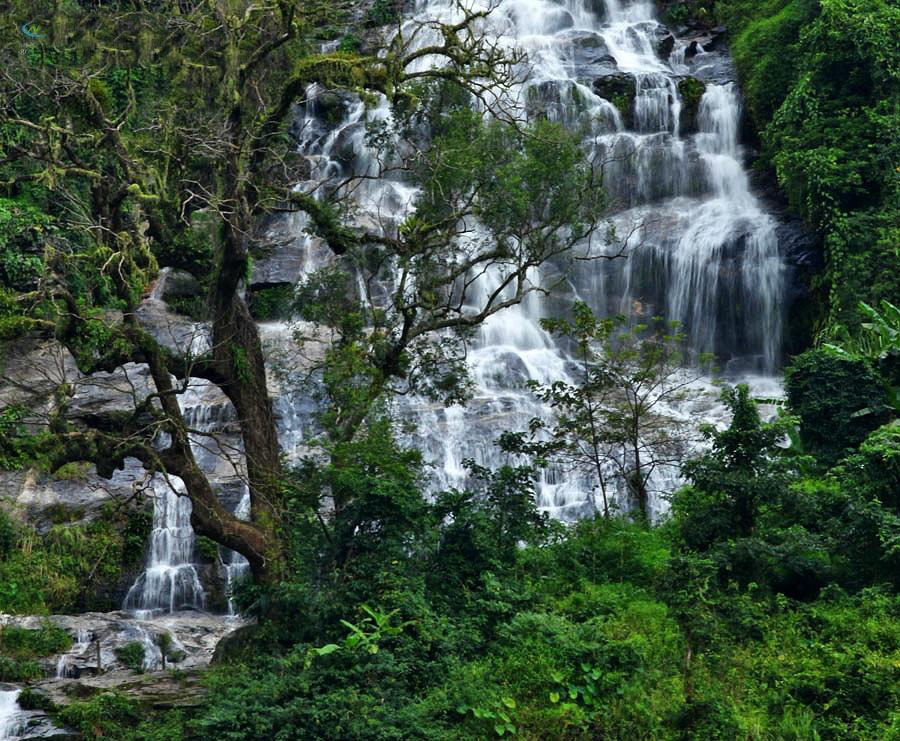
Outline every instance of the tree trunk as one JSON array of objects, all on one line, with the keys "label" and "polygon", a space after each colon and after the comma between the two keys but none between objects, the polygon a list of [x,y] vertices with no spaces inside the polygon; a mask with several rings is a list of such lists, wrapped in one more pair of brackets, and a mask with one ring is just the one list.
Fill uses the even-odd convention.
[{"label": "tree trunk", "polygon": [[264,359],[257,327],[237,290],[248,266],[247,238],[229,224],[225,228],[218,276],[211,289],[210,302],[212,321],[213,362],[224,381],[220,387],[235,407],[240,423],[246,461],[251,503],[251,519],[263,538],[261,558],[255,565],[251,559],[254,576],[261,582],[276,577],[281,568],[282,554],[278,532],[281,518],[280,489],[282,478],[281,450],[279,445],[272,402],[268,392]]}]

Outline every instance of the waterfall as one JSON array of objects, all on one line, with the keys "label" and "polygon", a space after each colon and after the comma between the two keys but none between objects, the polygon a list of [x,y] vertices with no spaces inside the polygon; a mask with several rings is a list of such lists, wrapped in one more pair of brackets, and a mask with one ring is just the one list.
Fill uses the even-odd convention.
[{"label": "waterfall", "polygon": [[154,497],[153,526],[150,537],[146,568],[126,595],[124,606],[125,610],[134,610],[144,616],[152,615],[154,611],[172,612],[183,609],[202,609],[204,602],[204,592],[193,562],[194,533],[190,524],[191,500],[175,492],[184,492],[184,486],[180,479],[173,478],[170,483],[156,476],[153,483]]},{"label": "waterfall", "polygon": [[21,723],[21,711],[18,705],[17,700],[20,690],[16,689],[14,690],[0,690],[0,740],[15,739],[19,737],[19,730]]},{"label": "waterfall", "polygon": [[[526,380],[569,380],[566,355],[542,329],[538,319],[558,313],[574,299],[584,300],[600,315],[624,314],[639,322],[658,315],[680,323],[693,358],[713,353],[726,380],[759,380],[769,388],[780,361],[785,270],[776,236],[777,224],[751,192],[739,142],[740,97],[728,74],[719,74],[724,61],[702,51],[686,64],[686,42],[675,38],[656,20],[654,3],[586,0],[502,0],[480,27],[503,47],[523,49],[528,55],[526,80],[503,96],[528,117],[542,116],[585,132],[584,151],[602,166],[612,205],[611,222],[620,240],[628,235],[629,256],[626,260],[577,263],[567,274],[567,286],[551,298],[536,296],[489,319],[478,331],[467,356],[477,390],[467,407],[446,409],[421,399],[398,401],[398,415],[416,421],[418,430],[408,438],[432,464],[434,490],[466,484],[465,458],[494,467],[506,461],[492,443],[502,430],[525,430],[531,418],[548,413],[523,386]],[[368,109],[354,96],[311,88],[295,122],[299,152],[311,161],[311,180],[297,186],[316,193],[328,179],[366,174],[356,193],[360,221],[370,228],[398,222],[408,214],[415,191],[395,175],[375,178],[377,158],[362,134],[367,121],[383,120],[390,115],[384,100]],[[591,480],[553,467],[542,474],[537,493],[539,507],[562,519],[574,519],[591,512]],[[446,24],[460,19],[458,6],[451,0],[419,0],[403,31],[428,18]],[[303,251],[310,271],[332,259],[322,250],[314,251],[301,219],[296,219],[296,249]],[[696,110],[688,112],[678,86],[691,72],[703,78],[704,92]],[[707,398],[701,406],[667,409],[674,418],[718,420],[722,410]],[[669,492],[678,485],[677,469],[659,471],[654,488]],[[549,265],[531,277],[538,284],[558,278],[564,265]],[[649,503],[656,514],[667,506],[658,496]],[[489,272],[479,280],[485,292],[496,277]],[[421,45],[434,41],[426,30],[418,35]],[[474,1],[471,9],[486,9],[489,3]],[[586,251],[614,246],[590,244]],[[296,443],[297,431],[283,430]],[[424,57],[417,64],[434,64]]]},{"label": "waterfall", "polygon": [[[466,354],[476,389],[467,407],[446,408],[419,398],[398,400],[395,413],[416,425],[405,441],[420,448],[431,466],[433,490],[467,484],[466,458],[492,468],[507,462],[493,443],[502,430],[526,430],[532,417],[548,417],[548,411],[525,387],[526,381],[570,381],[567,355],[538,323],[541,318],[560,314],[574,299],[585,301],[601,316],[624,314],[636,323],[658,315],[680,323],[693,357],[714,354],[726,379],[757,381],[770,395],[780,360],[785,270],[776,235],[777,223],[752,194],[739,140],[740,96],[729,74],[721,74],[723,60],[701,50],[686,62],[687,42],[675,38],[656,20],[654,3],[588,0],[502,0],[480,27],[503,48],[525,50],[524,81],[500,97],[523,118],[543,117],[584,133],[584,152],[602,167],[610,201],[610,222],[619,241],[609,245],[596,235],[583,249],[586,254],[617,248],[626,237],[629,255],[626,260],[561,262],[531,272],[536,285],[562,284],[550,298],[535,294],[482,324]],[[383,95],[368,99],[311,85],[291,127],[298,151],[309,163],[309,179],[295,187],[316,197],[343,178],[366,175],[352,185],[356,223],[370,230],[390,229],[410,214],[417,190],[396,173],[378,177],[383,164],[367,142],[367,126],[388,120],[392,111]],[[124,600],[126,609],[154,612],[204,608],[205,596],[194,561],[189,499],[177,496],[180,480],[154,480],[154,525],[146,568]],[[316,409],[307,389],[272,380],[280,439],[289,462],[305,456]],[[569,521],[592,513],[592,481],[587,476],[550,466],[537,483],[537,506],[557,517]],[[228,450],[192,432],[192,443],[200,465],[217,485],[235,492],[229,507],[240,516],[249,516],[249,498],[237,435]],[[336,260],[321,240],[306,230],[307,218],[301,212],[283,218],[280,235],[288,234],[301,278]],[[201,381],[181,401],[191,428],[201,433],[218,431],[230,413]],[[291,376],[292,325],[268,322],[260,327],[268,356],[280,358]],[[418,0],[404,31],[426,18],[449,24],[460,19],[456,0]],[[677,420],[721,421],[722,408],[709,400],[664,411]],[[676,466],[655,472],[650,514],[659,514],[667,505],[659,495],[679,485]],[[248,571],[245,558],[220,548],[221,570],[228,589]],[[702,78],[705,91],[693,110],[682,98],[679,85],[690,73]],[[501,277],[489,270],[476,284],[483,293],[497,285]],[[627,507],[625,483],[620,479],[612,496]],[[417,35],[421,46],[434,42],[435,29]],[[492,0],[472,0],[472,9],[487,9]],[[435,62],[425,56],[416,63],[422,67]],[[471,239],[484,233],[473,223]]]},{"label": "waterfall", "polygon": [[[220,547],[221,556],[224,570],[227,595],[227,608],[229,616],[236,614],[232,592],[235,585],[248,576],[250,571],[250,564],[244,556],[232,550]],[[240,519],[249,519],[251,505],[249,487],[244,485],[242,494],[234,513]]]}]

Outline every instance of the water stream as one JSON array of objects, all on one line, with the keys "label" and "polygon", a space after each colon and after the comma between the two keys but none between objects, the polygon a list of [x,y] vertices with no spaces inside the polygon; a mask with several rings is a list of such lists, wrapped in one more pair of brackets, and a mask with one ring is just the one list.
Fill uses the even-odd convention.
[{"label": "water stream", "polygon": [[[674,38],[657,20],[653,3],[612,0],[502,0],[481,27],[502,46],[526,50],[528,58],[523,80],[502,101],[527,117],[543,116],[584,132],[584,150],[602,169],[611,201],[610,220],[617,238],[605,242],[599,236],[578,249],[588,255],[627,247],[628,259],[615,261],[554,262],[531,277],[538,284],[563,283],[549,299],[536,294],[484,322],[466,355],[477,387],[469,406],[447,409],[420,399],[402,400],[395,411],[403,421],[415,420],[417,431],[409,436],[431,464],[434,489],[466,484],[465,458],[494,468],[505,460],[493,443],[502,430],[526,430],[529,420],[547,412],[523,387],[525,380],[568,380],[570,366],[564,353],[539,325],[540,318],[561,313],[575,298],[586,302],[601,316],[624,314],[636,323],[658,315],[680,323],[693,359],[714,354],[721,373],[729,382],[746,381],[764,394],[778,393],[786,269],[776,235],[777,223],[751,192],[739,139],[741,104],[726,55],[699,52],[686,62],[688,41]],[[378,178],[380,158],[365,145],[365,126],[391,115],[385,101],[367,107],[355,98],[344,102],[343,122],[334,126],[334,105],[323,105],[329,93],[313,86],[297,116],[298,148],[312,164],[307,190],[354,175],[369,175],[355,190],[363,223],[372,228],[389,228],[409,214],[416,190],[392,173]],[[553,467],[544,473],[538,485],[538,505],[559,518],[572,520],[592,512],[590,479]],[[708,396],[665,411],[677,420],[723,421],[724,413],[711,388]],[[429,18],[448,23],[460,20],[459,9],[452,0],[420,0],[403,32],[411,36],[413,25]],[[333,260],[304,230],[305,217],[295,216],[292,226],[306,273]],[[650,506],[655,515],[665,510],[664,494],[678,485],[677,467],[657,471]],[[703,96],[693,112],[682,98],[679,83],[693,75],[702,78]],[[479,282],[486,294],[501,278],[490,271]],[[302,436],[285,429],[283,439],[302,449]],[[624,482],[618,481],[619,503],[626,509]],[[436,40],[424,32],[418,44]]]},{"label": "water stream", "polygon": [[[503,97],[523,117],[544,116],[584,132],[584,152],[603,167],[616,239],[595,238],[578,248],[587,254],[628,247],[628,259],[613,261],[555,262],[531,278],[539,284],[566,278],[550,299],[537,295],[489,319],[480,327],[467,355],[475,384],[474,399],[465,407],[446,408],[417,398],[399,402],[395,413],[416,427],[407,440],[421,448],[431,465],[433,489],[466,484],[465,458],[490,467],[505,462],[493,443],[501,430],[523,430],[531,418],[548,413],[523,386],[530,378],[546,383],[569,378],[570,366],[564,352],[539,325],[540,318],[558,313],[578,298],[602,315],[624,314],[638,322],[658,315],[680,322],[693,357],[713,353],[728,381],[747,380],[769,393],[778,390],[774,375],[780,364],[785,268],[776,236],[777,223],[751,192],[739,140],[740,98],[729,73],[727,57],[699,53],[686,63],[687,41],[672,37],[657,21],[653,3],[612,0],[502,0],[481,27],[502,46],[528,52],[523,81]],[[370,228],[390,229],[410,212],[417,190],[400,176],[381,174],[382,160],[366,143],[367,127],[392,115],[384,98],[374,103],[311,86],[293,124],[299,152],[310,162],[310,181],[297,185],[309,191],[352,175],[369,176],[355,185],[360,221]],[[163,481],[156,483],[154,528],[146,571],[128,594],[125,608],[152,612],[204,607],[204,594],[194,563],[189,499],[175,496]],[[559,518],[572,520],[591,512],[591,480],[553,467],[544,472],[538,485],[538,505]],[[289,460],[301,456],[316,409],[307,392],[286,385],[275,393],[280,438]],[[215,482],[230,481],[231,510],[246,514],[250,500],[233,455],[197,441],[194,452]],[[336,259],[307,230],[304,215],[286,217],[289,248],[302,276]],[[193,428],[214,431],[229,419],[223,405],[202,384],[182,401]],[[402,32],[425,19],[457,21],[460,13],[454,0],[419,0]],[[724,410],[708,397],[665,412],[678,420],[721,421]],[[295,351],[290,322],[261,327],[267,351],[287,356]],[[664,493],[677,485],[677,469],[658,471],[650,508],[657,514],[665,509]],[[691,74],[702,78],[706,90],[693,113],[679,91],[679,83]],[[220,566],[228,585],[247,572],[245,560],[223,549]],[[480,279],[481,291],[489,291],[502,276],[490,272]],[[417,43],[431,43],[430,33],[422,33]]]},{"label": "water stream", "polygon": [[[493,443],[502,430],[525,430],[530,419],[548,412],[523,386],[530,378],[545,383],[569,379],[570,365],[564,352],[540,326],[539,319],[559,313],[578,298],[602,315],[625,314],[636,322],[659,314],[681,323],[693,355],[714,354],[727,381],[747,381],[766,396],[778,393],[786,271],[777,236],[777,223],[751,191],[739,139],[741,101],[725,55],[700,53],[686,61],[687,41],[674,38],[657,22],[653,3],[615,0],[502,0],[482,27],[503,46],[528,52],[527,80],[510,91],[504,103],[516,105],[522,116],[543,116],[584,132],[584,151],[602,166],[612,205],[609,216],[619,240],[582,245],[585,253],[618,248],[627,234],[628,259],[550,264],[532,278],[537,282],[566,280],[551,299],[536,295],[490,319],[478,330],[467,355],[475,385],[474,399],[465,407],[444,408],[420,398],[400,401],[394,412],[416,429],[407,437],[430,461],[433,489],[465,485],[467,457],[492,468],[506,461]],[[367,104],[352,96],[341,95],[342,112],[335,124],[334,104],[323,105],[328,92],[312,86],[307,104],[298,108],[294,129],[300,154],[309,159],[312,187],[350,175],[370,175],[355,191],[361,218],[369,228],[388,228],[408,214],[417,190],[397,176],[379,177],[379,158],[366,145],[366,125],[391,116],[387,103]],[[145,571],[129,591],[123,606],[139,618],[187,609],[202,610],[208,605],[196,562],[189,498],[176,496],[181,481],[153,480],[154,518]],[[234,512],[246,517],[250,509],[233,409],[210,383],[198,382],[182,400],[198,460]],[[542,474],[536,491],[540,508],[569,521],[592,512],[592,481],[552,467]],[[316,409],[308,394],[273,381],[280,439],[290,461],[303,454]],[[305,216],[295,213],[282,226],[302,276],[336,259],[305,229]],[[724,411],[711,394],[665,412],[677,420],[723,422]],[[270,357],[295,354],[291,322],[265,324],[260,329]],[[15,702],[19,690],[0,689],[0,739],[14,738],[24,715]],[[459,18],[454,0],[418,0],[409,24],[428,18],[449,22]],[[650,510],[657,515],[667,507],[662,494],[678,485],[677,469],[657,473]],[[248,572],[244,558],[220,548],[221,576],[229,586]],[[678,87],[689,74],[703,79],[705,90],[694,118]],[[158,649],[146,630],[138,639],[147,647],[147,666],[158,664]],[[67,657],[61,657],[56,673],[63,678],[71,672]],[[91,636],[79,634],[73,653],[83,652]],[[500,276],[487,274],[480,285],[485,292]]]}]

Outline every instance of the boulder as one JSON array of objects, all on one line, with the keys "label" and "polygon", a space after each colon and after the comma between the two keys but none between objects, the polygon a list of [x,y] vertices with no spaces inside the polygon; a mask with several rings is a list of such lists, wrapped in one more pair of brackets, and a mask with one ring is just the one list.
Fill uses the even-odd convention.
[{"label": "boulder", "polygon": [[624,73],[617,73],[594,79],[593,88],[597,94],[617,107],[621,115],[626,128],[631,128],[633,121],[634,102],[636,94],[636,86],[635,79],[632,75]]},{"label": "boulder", "polygon": [[680,134],[684,137],[698,132],[699,126],[699,110],[701,100],[706,90],[706,83],[694,77],[688,77],[679,81],[677,86],[682,105],[680,116]]},{"label": "boulder", "polygon": [[77,382],[82,376],[71,353],[59,342],[32,335],[25,335],[0,346],[0,408],[11,405],[26,405],[37,413],[49,411],[53,406],[53,394],[61,386]]},{"label": "boulder", "polygon": [[214,665],[238,661],[252,657],[255,651],[256,638],[259,632],[259,626],[255,624],[249,624],[240,627],[222,637],[219,641],[212,656],[210,663]]},{"label": "boulder", "polygon": [[204,295],[205,291],[197,278],[187,271],[171,268],[163,268],[160,272],[155,285],[151,292],[167,302],[178,299],[200,296]]},{"label": "boulder", "polygon": [[125,612],[98,613],[89,612],[77,615],[55,615],[48,617],[0,615],[0,625],[12,625],[28,629],[40,629],[47,621],[67,631],[73,639],[73,645],[67,653],[48,659],[48,665],[54,668],[58,679],[100,679],[111,674],[119,681],[134,679],[136,673],[123,664],[115,649],[131,643],[140,643],[144,648],[144,671],[160,670],[163,663],[159,635],[168,634],[167,665],[176,664],[181,671],[208,665],[221,638],[246,624],[238,618],[214,615],[198,612],[171,613],[140,620]]}]

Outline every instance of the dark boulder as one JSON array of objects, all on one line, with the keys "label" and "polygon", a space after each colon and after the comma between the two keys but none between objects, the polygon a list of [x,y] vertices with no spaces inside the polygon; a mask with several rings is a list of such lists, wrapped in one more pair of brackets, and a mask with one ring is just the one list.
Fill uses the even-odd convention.
[{"label": "dark boulder", "polygon": [[686,136],[696,133],[699,129],[699,114],[700,102],[706,90],[706,83],[696,78],[688,77],[679,81],[677,86],[682,105],[680,117],[680,135]]},{"label": "dark boulder", "polygon": [[597,94],[617,107],[627,128],[630,128],[633,122],[633,114],[636,91],[635,79],[632,75],[624,73],[617,73],[594,79],[593,88]]}]

